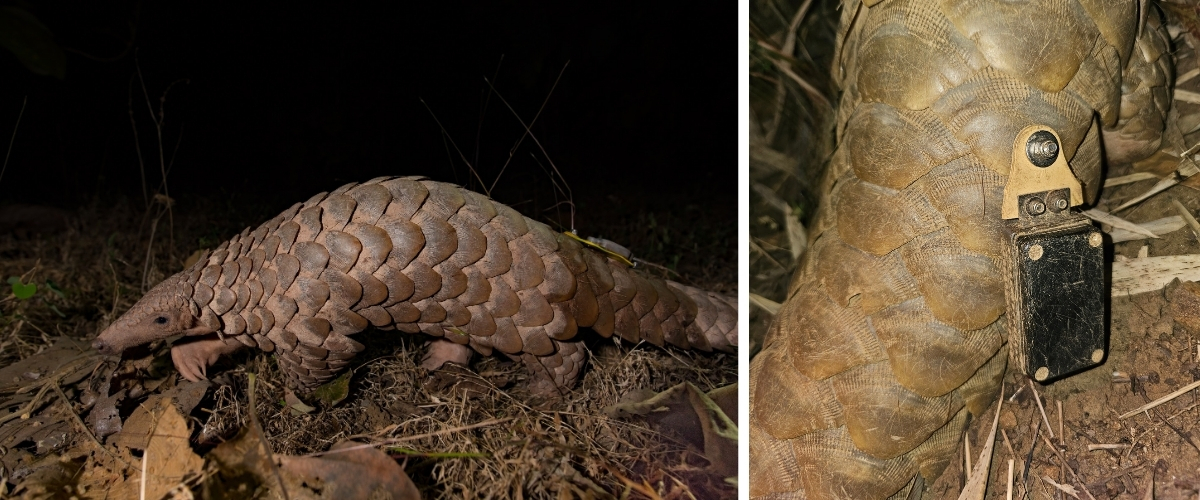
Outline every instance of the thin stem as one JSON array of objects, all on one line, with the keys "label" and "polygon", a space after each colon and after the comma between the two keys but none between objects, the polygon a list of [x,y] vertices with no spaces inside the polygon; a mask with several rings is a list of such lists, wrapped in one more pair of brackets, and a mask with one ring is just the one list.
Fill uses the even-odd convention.
[{"label": "thin stem", "polygon": [[[460,158],[466,163],[470,171],[476,177],[482,188],[485,184],[479,176],[477,172],[469,161],[465,157],[457,145],[425,101],[423,98],[419,101],[424,105],[438,125],[444,135],[454,147],[455,151],[459,154]],[[484,191],[486,195],[490,196],[490,188]]]},{"label": "thin stem", "polygon": [[[570,61],[568,60],[561,69],[553,85],[535,116],[531,122],[531,125],[535,123],[544,109],[545,106],[556,88]],[[494,188],[514,155],[516,150],[523,141],[526,135],[533,135],[527,126],[526,131],[509,152],[509,157],[501,169],[489,190]],[[495,91],[494,86],[485,77],[485,80],[494,93]],[[503,97],[496,91],[496,95],[504,102]],[[508,109],[512,110],[511,105]],[[506,106],[509,105],[505,101]],[[514,110],[514,115],[516,114]]]},{"label": "thin stem", "polygon": [[27,96],[25,96],[14,128],[6,154],[3,165],[0,169],[0,180],[2,180],[15,140],[16,135],[27,103]]},{"label": "thin stem", "polygon": [[[554,171],[563,182],[566,188],[568,198],[572,201],[571,220],[572,231],[574,231],[574,213],[573,194],[569,185],[544,148],[540,143],[540,142],[532,132],[529,125],[524,122],[510,104],[504,99],[502,95],[497,92],[497,96],[513,114],[516,119],[520,122],[525,129],[527,134],[536,144],[548,161]],[[541,112],[540,108],[538,115],[535,115],[535,121]],[[566,65],[564,65],[563,71],[565,71]],[[562,71],[558,77],[561,78]],[[557,84],[558,80],[556,79],[555,87]],[[487,83],[491,86],[491,82]]]}]

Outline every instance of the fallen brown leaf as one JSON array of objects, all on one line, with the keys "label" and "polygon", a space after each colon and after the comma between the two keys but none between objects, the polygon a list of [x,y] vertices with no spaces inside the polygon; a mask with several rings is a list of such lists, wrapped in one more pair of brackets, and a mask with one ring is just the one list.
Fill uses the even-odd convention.
[{"label": "fallen brown leaf", "polygon": [[145,475],[144,498],[160,498],[190,475],[199,473],[204,461],[190,449],[188,425],[169,398],[162,398],[155,409],[151,410],[157,421],[143,456]]},{"label": "fallen brown leaf", "polygon": [[[364,448],[351,441],[343,441],[336,444],[321,457],[278,456],[280,468],[292,498],[297,498],[296,493],[301,489],[314,495],[309,498],[347,500],[363,500],[385,498],[396,500],[413,500],[421,498],[417,488],[404,472],[403,468],[385,453],[375,448]],[[314,489],[314,485],[320,485],[319,490]]]},{"label": "fallen brown leaf", "polygon": [[[662,428],[671,430],[703,450],[703,454],[710,462],[713,471],[727,477],[736,476],[738,469],[737,446],[737,425],[727,416],[727,412],[711,398],[690,383],[682,383],[640,402],[615,404],[605,409],[605,413],[612,419],[627,414],[644,416],[647,421]],[[728,406],[731,392],[736,403],[736,383],[713,391]]]}]

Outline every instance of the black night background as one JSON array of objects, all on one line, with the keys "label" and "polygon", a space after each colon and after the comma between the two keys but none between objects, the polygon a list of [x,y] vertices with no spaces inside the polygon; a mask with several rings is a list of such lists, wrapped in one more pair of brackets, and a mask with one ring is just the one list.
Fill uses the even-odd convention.
[{"label": "black night background", "polygon": [[[0,136],[7,140],[26,96],[28,100],[0,186],[0,203],[38,203],[70,208],[91,197],[109,202],[121,196],[143,204],[142,184],[129,110],[134,112],[150,195],[160,186],[159,144],[137,73],[138,65],[154,108],[167,87],[162,144],[169,167],[167,190],[186,212],[190,196],[249,199],[278,210],[315,193],[382,175],[422,175],[483,190],[448,141],[452,138],[497,199],[545,221],[556,201],[545,158],[531,139],[524,140],[498,183],[496,177],[523,129],[483,80],[486,76],[526,122],[531,121],[562,71],[562,77],[532,130],[571,187],[578,205],[577,228],[586,233],[590,219],[648,204],[696,212],[679,220],[719,217],[732,228],[735,223],[735,5],[722,2],[399,2],[395,3],[69,1],[16,3],[43,22],[65,54],[65,78],[34,75],[9,51],[0,55]],[[422,98],[448,131],[447,137],[422,104]]]}]

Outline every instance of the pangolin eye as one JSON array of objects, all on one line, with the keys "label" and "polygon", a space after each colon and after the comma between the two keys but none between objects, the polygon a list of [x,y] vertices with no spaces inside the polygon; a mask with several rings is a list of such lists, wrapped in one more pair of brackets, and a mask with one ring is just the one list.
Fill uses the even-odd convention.
[{"label": "pangolin eye", "polygon": [[168,321],[166,317],[160,316],[156,318],[155,318],[154,322],[157,324],[166,324]]}]

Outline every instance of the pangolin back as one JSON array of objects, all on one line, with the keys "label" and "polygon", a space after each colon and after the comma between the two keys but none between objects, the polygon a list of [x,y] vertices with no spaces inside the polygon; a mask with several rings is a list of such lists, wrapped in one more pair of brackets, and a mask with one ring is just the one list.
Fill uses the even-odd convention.
[{"label": "pangolin back", "polygon": [[275,353],[292,386],[308,390],[329,379],[364,347],[352,337],[371,326],[442,337],[489,355],[495,350],[546,367],[557,386],[570,386],[578,375],[585,351],[576,345],[578,329],[585,326],[608,338],[615,334],[627,341],[731,352],[736,350],[736,311],[733,299],[680,284],[643,277],[628,267],[485,196],[454,185],[411,177],[383,177],[362,183],[353,183],[296,204],[252,231],[249,227],[159,286],[179,288],[195,302],[203,324],[246,345]]}]

